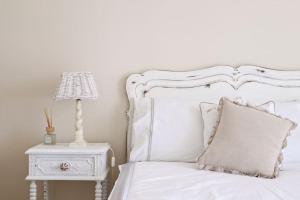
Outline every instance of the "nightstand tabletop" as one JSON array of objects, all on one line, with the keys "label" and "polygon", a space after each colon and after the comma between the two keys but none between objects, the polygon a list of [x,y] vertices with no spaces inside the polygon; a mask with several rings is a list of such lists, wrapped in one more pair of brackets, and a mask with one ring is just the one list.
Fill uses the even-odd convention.
[{"label": "nightstand tabletop", "polygon": [[89,154],[93,153],[98,154],[103,154],[107,152],[110,148],[110,145],[107,143],[89,143],[88,142],[86,146],[69,146],[69,143],[58,143],[54,145],[49,145],[41,144],[34,146],[28,149],[25,153],[26,154],[48,154],[59,153],[78,154]]}]

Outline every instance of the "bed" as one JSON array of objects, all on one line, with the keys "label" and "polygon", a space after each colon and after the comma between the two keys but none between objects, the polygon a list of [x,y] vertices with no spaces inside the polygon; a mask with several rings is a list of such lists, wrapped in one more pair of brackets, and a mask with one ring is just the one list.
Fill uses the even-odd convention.
[{"label": "bed", "polygon": [[128,163],[120,166],[120,174],[110,195],[109,200],[134,200],[153,199],[157,200],[164,199],[178,200],[181,199],[190,200],[194,199],[205,200],[221,200],[258,199],[275,200],[279,199],[290,200],[295,200],[300,199],[300,193],[299,189],[300,181],[300,164],[297,147],[299,143],[299,137],[290,142],[294,157],[288,154],[287,162],[283,162],[279,177],[275,179],[269,179],[237,175],[203,170],[199,170],[195,162],[175,162],[155,161],[147,159],[136,162],[130,161],[130,154],[136,142],[133,137],[132,129],[134,106],[133,101],[138,99],[162,97],[173,98],[195,98],[200,101],[217,103],[222,96],[235,98],[242,97],[250,101],[261,103],[271,100],[275,102],[284,102],[288,101],[297,102],[300,98],[300,71],[282,71],[269,69],[256,66],[241,66],[237,67],[225,66],[216,66],[209,68],[185,72],[157,71],[148,71],[142,74],[133,74],[128,78],[126,87],[130,106],[128,113],[129,120],[127,138]]},{"label": "bed", "polygon": [[148,200],[152,199],[159,200],[179,200],[183,199],[188,200],[219,200],[252,200],[254,199],[259,200],[264,199],[271,200],[275,199],[292,200],[300,199],[299,187],[300,183],[300,164],[286,166],[281,173],[280,177],[274,180],[251,177],[214,172],[198,170],[194,163],[159,162],[137,162],[123,165],[120,176],[111,195],[110,199],[127,200],[125,199],[136,200]]}]

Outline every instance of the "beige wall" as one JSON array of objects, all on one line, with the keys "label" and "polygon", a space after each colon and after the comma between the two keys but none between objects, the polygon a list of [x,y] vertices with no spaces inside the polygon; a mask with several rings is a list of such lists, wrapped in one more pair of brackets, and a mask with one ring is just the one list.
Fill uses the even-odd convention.
[{"label": "beige wall", "polygon": [[[109,141],[116,152],[118,163],[125,162],[125,139],[126,121],[125,112],[128,107],[125,90],[125,79],[131,73],[142,72],[148,69],[161,69],[186,70],[218,64],[238,65],[243,64],[253,64],[282,69],[300,69],[300,28],[299,24],[300,14],[300,1],[268,0],[229,0],[225,1],[207,0],[0,0],[0,154],[0,199],[15,200],[26,200],[28,184],[24,181],[27,171],[27,161],[24,152],[27,148],[42,141],[45,124],[42,113],[43,106],[48,106],[54,109],[57,138],[59,142],[69,142],[73,139],[74,101],[53,102],[52,98],[61,72],[66,71],[88,70],[94,73],[100,95],[97,101],[84,102],[84,122],[86,139],[91,142]],[[72,199],[72,200],[93,199],[93,183],[84,183],[57,182],[50,187],[55,200]]]}]

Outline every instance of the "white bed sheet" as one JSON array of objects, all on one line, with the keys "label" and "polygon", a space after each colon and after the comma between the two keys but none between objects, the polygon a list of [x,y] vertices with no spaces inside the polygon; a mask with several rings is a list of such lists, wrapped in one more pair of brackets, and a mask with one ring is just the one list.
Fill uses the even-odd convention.
[{"label": "white bed sheet", "polygon": [[157,162],[156,162],[138,162],[134,163],[129,163],[121,166],[121,173],[108,200],[300,200],[300,163],[288,164],[284,166],[277,179],[269,179],[259,178],[200,170],[197,169],[194,163]]}]

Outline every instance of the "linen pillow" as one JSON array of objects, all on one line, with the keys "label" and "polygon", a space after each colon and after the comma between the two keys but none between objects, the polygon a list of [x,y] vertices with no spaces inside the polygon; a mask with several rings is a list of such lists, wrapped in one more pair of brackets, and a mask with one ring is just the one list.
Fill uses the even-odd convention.
[{"label": "linen pillow", "polygon": [[[214,128],[217,124],[219,116],[218,108],[218,104],[211,103],[205,102],[201,102],[200,105],[200,109],[202,114],[203,126],[203,130],[204,146],[207,147],[209,139],[211,136],[213,132]],[[259,105],[254,105],[253,103],[253,106],[258,108],[259,109],[265,110],[271,113],[275,114],[275,104],[273,101],[269,101]],[[245,104],[242,98],[237,98],[232,101],[242,104]]]},{"label": "linen pillow", "polygon": [[[283,159],[283,164],[292,163],[300,163],[300,128],[299,126],[291,132],[291,136],[287,138],[288,145],[283,151],[284,161]],[[300,102],[296,101],[287,101],[285,102],[276,102],[276,114],[277,114],[283,117],[288,118],[292,120],[298,124],[300,123]]]},{"label": "linen pillow", "polygon": [[209,142],[209,145],[201,156],[198,161],[199,168],[215,171],[221,171],[231,173],[235,173],[259,177],[273,178],[278,176],[279,169],[279,165],[282,159],[282,155],[281,151],[286,143],[286,138],[290,131],[296,126],[295,123],[287,119],[284,119],[264,111],[259,110],[256,108],[239,104],[231,101],[223,97],[219,102],[220,118],[219,123]]},{"label": "linen pillow", "polygon": [[197,158],[204,148],[203,143],[203,137],[202,133],[203,125],[201,122],[201,114],[199,106],[200,100],[181,99],[158,97],[160,98],[144,98],[135,100],[134,107],[132,129],[132,147],[129,160],[132,161],[171,161],[192,162],[196,162]]}]

